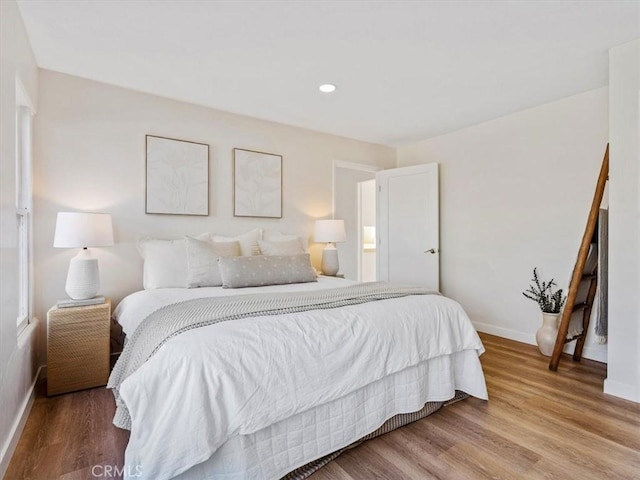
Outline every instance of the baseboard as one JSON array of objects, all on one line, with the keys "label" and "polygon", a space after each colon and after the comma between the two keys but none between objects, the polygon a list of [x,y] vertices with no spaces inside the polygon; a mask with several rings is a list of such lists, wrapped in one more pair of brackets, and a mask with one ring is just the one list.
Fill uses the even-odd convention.
[{"label": "baseboard", "polygon": [[524,343],[532,345],[536,345],[535,336],[536,335],[523,332],[505,328],[479,322],[472,322],[477,331]]},{"label": "baseboard", "polygon": [[10,434],[5,443],[0,451],[0,478],[4,478],[7,469],[12,456],[14,452],[24,428],[36,396],[36,386],[42,375],[43,367],[39,367],[34,379],[29,389],[29,393],[24,400],[19,411],[20,415],[15,419],[11,429]]},{"label": "baseboard", "polygon": [[[585,345],[583,348],[583,358],[589,359],[603,363],[608,363],[608,356],[607,349],[606,345],[599,345],[595,344],[593,345]],[[569,346],[570,350],[568,351],[573,354],[573,347]]]},{"label": "baseboard", "polygon": [[[472,322],[477,331],[524,343],[531,345],[536,345],[535,334],[527,333],[483,323],[481,322]],[[585,345],[583,349],[583,358],[605,363],[607,363],[607,349],[606,345]],[[573,353],[574,346],[570,343],[565,346],[564,353]]]},{"label": "baseboard", "polygon": [[604,393],[628,400],[638,403],[640,403],[640,393],[637,386],[612,380],[607,378],[604,382]]}]

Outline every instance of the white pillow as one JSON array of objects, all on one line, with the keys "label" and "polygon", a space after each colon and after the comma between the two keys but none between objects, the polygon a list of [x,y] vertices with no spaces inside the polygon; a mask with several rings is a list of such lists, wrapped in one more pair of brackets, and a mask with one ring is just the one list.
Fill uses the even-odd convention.
[{"label": "white pillow", "polygon": [[242,256],[248,256],[259,255],[260,253],[258,242],[262,237],[262,233],[261,229],[255,229],[248,232],[232,237],[217,235],[212,235],[212,241],[217,242],[230,242],[237,241],[239,242]]},{"label": "white pillow", "polygon": [[143,285],[144,289],[168,288],[173,287],[187,287],[187,261],[185,243],[184,239],[174,240],[142,239],[138,244],[139,251],[144,260],[143,275]]},{"label": "white pillow", "polygon": [[301,240],[297,236],[295,239],[280,241],[270,241],[262,240],[258,242],[261,254],[268,256],[296,255],[305,253]]},{"label": "white pillow", "polygon": [[199,240],[185,235],[187,261],[188,267],[187,288],[215,286],[222,286],[222,281],[218,265],[218,258],[225,257],[240,256],[240,247],[239,242],[211,242]]},{"label": "white pillow", "polygon": [[[185,288],[187,284],[188,269],[185,243],[184,239],[170,240],[164,240],[149,238],[144,238],[139,240],[138,245],[138,251],[144,260],[143,275],[143,289],[169,288],[176,287]],[[209,238],[209,234],[202,234],[194,238],[204,240]]]},{"label": "white pillow", "polygon": [[262,233],[262,240],[271,241],[283,241],[288,240],[299,239],[301,243],[302,247],[305,252],[308,251],[308,238],[294,234],[288,234],[277,231],[264,230]]}]

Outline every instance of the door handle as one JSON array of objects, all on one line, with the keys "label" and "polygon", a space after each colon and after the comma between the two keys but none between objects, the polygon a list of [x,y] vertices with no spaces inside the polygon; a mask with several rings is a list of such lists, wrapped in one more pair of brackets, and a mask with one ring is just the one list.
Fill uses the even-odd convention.
[{"label": "door handle", "polygon": [[423,252],[426,254],[429,253],[431,254],[434,254],[439,253],[439,250],[435,249],[436,248],[432,248]]}]

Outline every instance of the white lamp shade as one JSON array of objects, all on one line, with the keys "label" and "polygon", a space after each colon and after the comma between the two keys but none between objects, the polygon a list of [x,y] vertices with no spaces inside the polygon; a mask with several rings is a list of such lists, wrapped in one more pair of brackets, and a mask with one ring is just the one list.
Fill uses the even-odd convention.
[{"label": "white lamp shade", "polygon": [[344,242],[346,239],[344,220],[338,220],[334,219],[332,220],[316,220],[315,227],[314,238],[316,242]]},{"label": "white lamp shade", "polygon": [[97,247],[110,246],[114,244],[111,214],[101,213],[59,212],[57,215],[57,219],[53,246],[59,248]]}]

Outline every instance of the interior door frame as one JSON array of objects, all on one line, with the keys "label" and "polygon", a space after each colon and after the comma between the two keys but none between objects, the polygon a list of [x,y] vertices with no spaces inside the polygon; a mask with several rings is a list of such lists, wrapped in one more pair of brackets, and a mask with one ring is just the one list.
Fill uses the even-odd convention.
[{"label": "interior door frame", "polygon": [[[377,173],[383,170],[383,168],[378,166],[345,161],[334,159],[332,163],[332,206],[331,211],[332,219],[335,219],[336,203],[337,170],[341,168],[344,169],[349,169],[359,171],[369,172],[373,174],[373,178],[375,179]],[[360,272],[362,267],[360,255],[356,252],[358,277],[360,276]],[[357,245],[362,245],[362,233],[358,227],[357,236]],[[358,210],[358,216],[361,214]]]},{"label": "interior door frame", "polygon": [[332,168],[332,218],[335,214],[336,200],[336,184],[337,174],[336,170],[339,168],[370,172],[374,174],[374,177],[377,172],[384,170],[382,168],[377,166],[352,162],[336,160],[334,158]]},{"label": "interior door frame", "polygon": [[[357,279],[361,283],[363,280],[363,261],[364,245],[363,230],[364,224],[362,210],[363,203],[362,198],[363,183],[373,182],[374,194],[374,208],[377,208],[378,199],[377,198],[377,183],[376,176],[370,180],[363,181],[357,183],[357,191],[358,189],[357,198],[357,231],[358,229],[357,238],[358,249],[357,254],[358,263],[357,261],[358,274]],[[375,254],[375,263],[377,269],[377,248]],[[375,221],[377,224],[377,213],[375,216]]]}]

